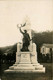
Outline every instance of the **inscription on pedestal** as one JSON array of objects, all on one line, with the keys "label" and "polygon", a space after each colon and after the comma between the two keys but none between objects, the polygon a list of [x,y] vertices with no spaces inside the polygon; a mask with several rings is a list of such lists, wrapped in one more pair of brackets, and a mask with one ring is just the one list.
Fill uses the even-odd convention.
[{"label": "inscription on pedestal", "polygon": [[23,53],[25,52],[21,53],[21,62],[27,63],[25,62],[29,63],[30,61],[30,53]]}]

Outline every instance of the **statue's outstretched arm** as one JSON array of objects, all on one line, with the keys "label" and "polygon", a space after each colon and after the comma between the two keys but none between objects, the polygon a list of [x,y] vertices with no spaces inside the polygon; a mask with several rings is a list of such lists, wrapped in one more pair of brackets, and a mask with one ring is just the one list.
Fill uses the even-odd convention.
[{"label": "statue's outstretched arm", "polygon": [[20,28],[18,24],[17,26],[22,34],[23,34],[25,33],[21,30],[22,24]]},{"label": "statue's outstretched arm", "polygon": [[24,32],[20,29],[22,28],[19,28],[21,33],[24,34]]}]

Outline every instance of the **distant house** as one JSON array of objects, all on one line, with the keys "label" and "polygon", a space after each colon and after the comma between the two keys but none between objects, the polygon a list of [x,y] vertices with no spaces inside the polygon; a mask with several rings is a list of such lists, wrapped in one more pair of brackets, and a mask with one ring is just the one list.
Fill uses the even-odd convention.
[{"label": "distant house", "polygon": [[47,55],[45,54],[49,54],[53,52],[53,44],[43,44],[40,49],[40,51],[41,53]]}]

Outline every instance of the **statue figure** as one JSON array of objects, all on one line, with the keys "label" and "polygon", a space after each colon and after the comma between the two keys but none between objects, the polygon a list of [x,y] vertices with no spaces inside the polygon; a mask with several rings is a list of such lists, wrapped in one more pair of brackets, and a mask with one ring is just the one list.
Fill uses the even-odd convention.
[{"label": "statue figure", "polygon": [[27,34],[27,30],[24,30],[24,32],[21,30],[22,24],[21,27],[19,27],[20,32],[23,34],[23,40],[22,38],[23,44],[21,51],[29,51],[28,48],[28,47],[30,44],[30,37],[28,33]]}]

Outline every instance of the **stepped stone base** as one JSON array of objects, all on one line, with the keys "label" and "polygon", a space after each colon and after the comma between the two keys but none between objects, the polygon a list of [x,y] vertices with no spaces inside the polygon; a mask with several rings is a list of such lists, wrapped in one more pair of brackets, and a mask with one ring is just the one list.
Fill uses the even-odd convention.
[{"label": "stepped stone base", "polygon": [[9,67],[9,69],[4,71],[7,73],[16,73],[21,72],[28,73],[32,72],[33,74],[33,72],[37,73],[35,72],[40,73],[45,73],[45,67],[44,69],[43,65],[37,64],[14,64],[13,66]]}]

